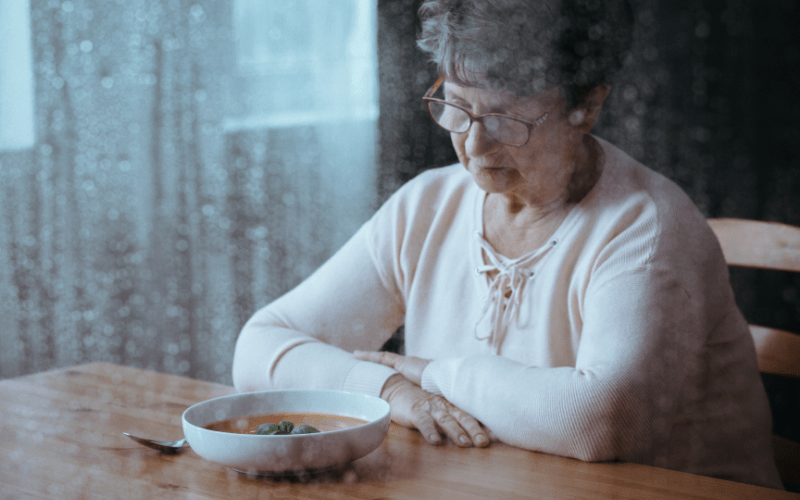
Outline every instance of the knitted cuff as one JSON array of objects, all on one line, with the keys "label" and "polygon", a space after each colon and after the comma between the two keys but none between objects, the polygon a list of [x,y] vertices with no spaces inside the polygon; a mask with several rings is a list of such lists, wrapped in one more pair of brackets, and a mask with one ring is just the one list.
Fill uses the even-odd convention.
[{"label": "knitted cuff", "polygon": [[343,386],[343,391],[362,393],[374,396],[379,397],[384,384],[388,378],[397,373],[394,369],[380,364],[363,361],[357,361],[346,376]]},{"label": "knitted cuff", "polygon": [[431,361],[427,366],[423,372],[421,382],[421,387],[428,392],[445,397],[452,394],[455,383],[455,375],[457,368],[458,360],[454,359],[442,360]]}]

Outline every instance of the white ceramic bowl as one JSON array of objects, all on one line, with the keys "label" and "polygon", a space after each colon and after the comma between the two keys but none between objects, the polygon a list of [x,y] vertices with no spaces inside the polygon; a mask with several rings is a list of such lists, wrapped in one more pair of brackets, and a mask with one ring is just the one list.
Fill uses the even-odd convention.
[{"label": "white ceramic bowl", "polygon": [[[386,436],[390,422],[390,405],[380,398],[362,394],[328,390],[276,390],[231,395],[200,402],[185,410],[182,417],[184,434],[191,448],[203,458],[246,473],[281,474],[328,470],[364,456],[376,449]],[[205,429],[208,424],[228,419],[268,413],[317,413],[343,416],[363,420],[368,423],[347,429],[309,434],[275,436],[231,433]]]}]

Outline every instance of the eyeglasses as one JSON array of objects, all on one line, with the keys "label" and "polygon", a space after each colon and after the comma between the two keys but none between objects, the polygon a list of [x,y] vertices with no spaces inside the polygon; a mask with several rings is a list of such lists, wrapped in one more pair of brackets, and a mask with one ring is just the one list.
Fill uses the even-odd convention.
[{"label": "eyeglasses", "polygon": [[446,100],[432,97],[437,91],[444,81],[443,74],[426,93],[423,99],[426,104],[432,118],[439,126],[450,132],[459,133],[466,133],[474,122],[481,122],[488,135],[493,139],[503,144],[513,146],[524,146],[529,141],[532,130],[547,120],[548,112],[543,113],[540,117],[532,122],[497,113],[489,113],[481,115],[475,115],[466,109]]}]

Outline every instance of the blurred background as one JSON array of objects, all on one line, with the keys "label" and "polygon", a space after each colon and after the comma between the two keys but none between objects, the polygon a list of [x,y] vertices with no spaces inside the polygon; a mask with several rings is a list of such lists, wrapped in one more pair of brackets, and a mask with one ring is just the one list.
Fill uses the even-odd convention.
[{"label": "blurred background", "polygon": [[[93,361],[107,361],[229,384],[233,348],[240,329],[254,311],[290,289],[330,256],[398,186],[424,169],[456,162],[448,137],[431,122],[420,98],[435,79],[435,71],[415,45],[417,0],[0,0],[0,378]],[[800,224],[800,109],[796,89],[800,88],[800,5],[794,0],[633,0],[637,23],[635,44],[595,132],[679,184],[707,216],[740,217]],[[769,271],[732,270],[732,280],[741,308],[751,322],[800,332],[800,278]],[[774,412],[781,415],[775,429],[797,438],[798,384],[765,377]],[[402,349],[401,334],[390,347]]]}]

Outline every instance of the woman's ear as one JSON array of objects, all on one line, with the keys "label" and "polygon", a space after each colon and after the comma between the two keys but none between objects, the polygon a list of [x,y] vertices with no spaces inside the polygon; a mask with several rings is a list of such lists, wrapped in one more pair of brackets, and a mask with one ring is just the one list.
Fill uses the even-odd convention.
[{"label": "woman's ear", "polygon": [[611,88],[609,84],[604,83],[595,87],[586,94],[582,102],[570,111],[569,118],[570,124],[578,128],[585,133],[589,133],[596,124],[603,105],[610,92]]}]

